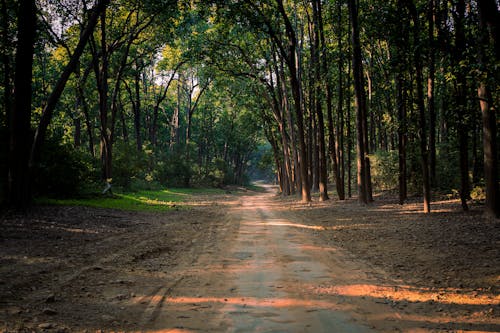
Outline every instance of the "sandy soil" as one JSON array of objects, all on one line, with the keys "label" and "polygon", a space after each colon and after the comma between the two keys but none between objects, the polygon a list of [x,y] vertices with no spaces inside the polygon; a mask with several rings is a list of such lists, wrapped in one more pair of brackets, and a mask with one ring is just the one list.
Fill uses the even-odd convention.
[{"label": "sandy soil", "polygon": [[419,212],[419,205],[411,203],[401,208],[390,198],[379,198],[369,207],[361,207],[355,201],[302,204],[294,200],[278,198],[272,194],[246,194],[197,198],[189,208],[162,214],[141,213],[74,207],[38,207],[25,216],[3,214],[0,225],[0,332],[102,332],[135,331],[160,332],[322,332],[460,332],[464,331],[500,332],[500,225],[482,215],[478,207],[467,213],[460,212],[458,202],[448,201],[435,204],[433,214],[426,216]]}]

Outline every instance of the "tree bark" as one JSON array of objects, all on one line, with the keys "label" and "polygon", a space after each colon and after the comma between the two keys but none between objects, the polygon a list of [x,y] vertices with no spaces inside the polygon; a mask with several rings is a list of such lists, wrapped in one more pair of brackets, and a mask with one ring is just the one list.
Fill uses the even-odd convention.
[{"label": "tree bark", "polygon": [[1,1],[0,13],[2,20],[1,28],[2,30],[1,41],[2,45],[1,50],[1,58],[3,69],[3,85],[4,89],[3,94],[3,105],[5,113],[5,125],[7,128],[11,128],[12,102],[12,93],[11,60],[11,49],[10,45],[13,44],[9,35],[9,23],[10,19],[6,0]]},{"label": "tree bark", "polygon": [[428,5],[427,22],[428,20],[428,38],[430,47],[429,48],[428,58],[427,95],[427,105],[429,116],[429,157],[430,179],[431,186],[434,186],[436,182],[436,118],[434,90],[435,80],[435,59],[436,55],[435,34],[435,0],[429,0]]},{"label": "tree bark", "polygon": [[367,204],[369,200],[367,177],[366,150],[365,133],[364,125],[367,121],[363,118],[366,116],[366,100],[363,75],[363,70],[360,41],[359,37],[358,14],[357,5],[355,0],[349,0],[348,2],[351,24],[352,59],[355,94],[356,110],[357,142],[357,173],[358,195],[358,199],[360,203]]},{"label": "tree bark", "polygon": [[497,62],[500,58],[500,41],[498,41],[498,35],[500,32],[499,13],[494,0],[479,0],[480,22],[480,47],[478,51],[479,61],[483,71],[479,84],[478,91],[478,96],[482,115],[483,131],[484,168],[486,188],[486,212],[490,215],[500,219],[500,196],[498,159],[496,110],[493,106],[493,102],[490,90],[486,83],[490,74],[489,66],[487,66],[486,53],[486,49],[491,45],[495,50],[495,55]]},{"label": "tree bark", "polygon": [[396,80],[397,99],[398,115],[398,161],[399,171],[398,175],[399,191],[399,204],[402,205],[404,204],[407,198],[407,177],[406,154],[407,129],[406,120],[406,104],[404,90],[404,81],[402,77],[402,73],[398,73]]},{"label": "tree bark", "polygon": [[464,54],[466,50],[466,44],[464,27],[465,11],[465,0],[458,0],[456,3],[456,8],[454,16],[455,36],[455,61],[454,66],[456,70],[456,97],[458,120],[457,128],[458,132],[460,175],[461,182],[460,193],[461,204],[464,211],[468,211],[468,206],[467,201],[470,196],[469,174],[468,159],[468,137],[467,108],[467,82],[466,75],[460,65],[464,60]]},{"label": "tree bark", "polygon": [[322,73],[321,56],[326,55],[320,49],[323,45],[320,44],[322,24],[320,22],[322,13],[320,0],[315,0],[313,3],[313,13],[314,37],[315,68],[315,77],[316,113],[318,121],[318,135],[319,169],[319,181],[320,201],[324,201],[329,199],[327,186],[328,180],[326,153],[324,127],[325,129],[322,104],[321,83],[321,74],[327,76],[326,72]]},{"label": "tree bark", "polygon": [[31,174],[29,166],[30,154],[30,147],[32,142],[31,125],[32,78],[33,59],[36,30],[36,14],[37,8],[34,0],[20,1],[18,12],[18,26],[17,43],[15,59],[14,93],[13,110],[11,117],[11,127],[9,133],[9,153],[8,176],[7,181],[8,185],[7,201],[8,205],[16,209],[25,210],[31,203]]},{"label": "tree bark", "polygon": [[[417,104],[419,115],[419,134],[420,142],[421,162],[423,189],[423,207],[424,213],[430,213],[431,208],[430,205],[431,199],[430,182],[428,160],[427,140],[426,137],[427,133],[423,86],[423,70],[420,47],[414,47],[414,59],[416,74],[416,79]],[[414,23],[413,32],[413,41],[415,45],[420,45],[420,40],[419,36],[420,32],[420,23],[417,10],[412,0],[406,0],[406,4]]]},{"label": "tree bark", "polygon": [[302,106],[302,102],[301,83],[298,77],[296,51],[297,53],[297,40],[295,32],[284,8],[282,0],[277,0],[278,6],[278,10],[284,21],[289,44],[288,47],[288,55],[286,63],[290,72],[290,82],[294,103],[296,117],[299,146],[300,169],[302,190],[302,202],[311,202],[311,197],[310,188],[307,171],[307,148],[305,143],[304,118]]}]

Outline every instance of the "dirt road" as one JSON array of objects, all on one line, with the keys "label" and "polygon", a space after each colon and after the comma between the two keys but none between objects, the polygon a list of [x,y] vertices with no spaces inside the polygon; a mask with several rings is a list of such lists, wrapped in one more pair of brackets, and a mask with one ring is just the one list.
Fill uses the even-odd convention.
[{"label": "dirt road", "polygon": [[230,209],[229,219],[240,226],[234,238],[228,242],[229,246],[215,256],[204,256],[192,267],[187,284],[181,282],[165,300],[161,313],[151,324],[150,329],[158,331],[187,332],[203,331],[256,332],[372,332],[368,327],[353,317],[352,312],[357,310],[353,304],[347,304],[343,297],[327,296],[321,293],[321,286],[330,286],[334,283],[343,284],[361,275],[358,268],[345,261],[342,255],[336,249],[316,247],[303,232],[305,226],[280,217],[279,212],[273,208],[270,198],[271,194],[243,197],[240,205]]},{"label": "dirt road", "polygon": [[77,207],[41,207],[24,216],[4,215],[0,224],[0,332],[162,332],[181,333],[204,332],[459,332],[500,332],[500,228],[475,212],[458,215],[447,201],[438,208],[442,211],[429,216],[420,216],[417,205],[398,206],[381,200],[369,207],[360,207],[355,201],[302,204],[293,199],[282,199],[270,192],[193,198],[190,208],[166,213],[138,213]]}]

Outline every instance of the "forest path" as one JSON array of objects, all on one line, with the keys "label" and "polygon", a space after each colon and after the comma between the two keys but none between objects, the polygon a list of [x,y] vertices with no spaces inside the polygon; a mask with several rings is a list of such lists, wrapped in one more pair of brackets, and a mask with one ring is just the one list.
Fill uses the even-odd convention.
[{"label": "forest path", "polygon": [[268,193],[242,197],[238,204],[231,208],[228,215],[230,224],[238,224],[240,228],[221,244],[217,244],[216,248],[207,249],[196,261],[183,271],[181,279],[169,290],[162,290],[152,299],[161,300],[161,304],[152,303],[155,314],[151,319],[148,331],[169,332],[372,332],[367,326],[361,323],[364,311],[341,295],[324,291],[340,286],[367,283],[362,269],[335,248],[322,248],[315,245],[304,230],[308,226],[282,217],[286,215],[282,204],[273,203],[272,194]]}]

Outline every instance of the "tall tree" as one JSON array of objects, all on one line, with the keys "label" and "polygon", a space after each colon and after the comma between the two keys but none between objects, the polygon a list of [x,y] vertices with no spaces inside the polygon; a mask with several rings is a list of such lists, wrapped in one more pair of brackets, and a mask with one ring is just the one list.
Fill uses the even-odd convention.
[{"label": "tall tree", "polygon": [[498,153],[497,138],[497,127],[496,110],[489,85],[492,74],[488,61],[487,54],[490,49],[494,50],[496,61],[500,61],[500,42],[498,37],[500,33],[500,15],[495,0],[479,0],[480,23],[479,37],[480,43],[478,53],[482,72],[480,78],[478,89],[478,96],[482,115],[483,131],[484,169],[486,188],[486,207],[489,214],[500,219],[500,198],[499,175]]},{"label": "tall tree", "polygon": [[416,101],[419,117],[419,130],[421,169],[422,173],[423,193],[424,196],[423,209],[425,213],[429,213],[431,209],[430,205],[431,199],[430,179],[429,172],[428,157],[426,119],[423,85],[423,68],[421,51],[419,46],[421,42],[420,37],[420,20],[418,12],[414,2],[411,0],[404,0],[414,24],[413,27],[413,43],[415,44],[413,58],[416,74],[415,78],[416,86]]},{"label": "tall tree", "polygon": [[371,188],[368,169],[366,153],[366,115],[367,111],[366,106],[366,94],[364,84],[364,79],[360,40],[359,33],[358,10],[358,6],[355,0],[348,0],[348,4],[351,24],[352,62],[356,106],[357,146],[357,167],[358,197],[359,202],[366,204],[369,202],[369,188]]},{"label": "tall tree", "polygon": [[321,84],[321,76],[328,73],[322,73],[322,67],[323,69],[321,58],[322,53],[321,50],[320,38],[322,27],[320,23],[322,13],[320,0],[312,0],[313,14],[313,34],[314,38],[312,50],[313,56],[315,91],[314,93],[316,98],[315,105],[315,111],[317,119],[318,131],[317,135],[319,159],[318,161],[319,167],[319,181],[320,201],[329,200],[327,186],[328,181],[327,172],[326,150],[325,143],[325,128],[322,103],[323,104]]},{"label": "tall tree", "polygon": [[36,24],[37,20],[36,16],[37,8],[34,0],[28,0],[24,1],[20,1],[17,14],[18,19],[17,24],[17,43],[15,59],[14,92],[13,110],[10,123],[11,127],[9,133],[9,160],[7,182],[7,201],[9,205],[17,209],[25,209],[31,204],[31,177],[29,168],[30,150],[32,141],[31,126],[32,78],[34,47],[36,35]]}]

